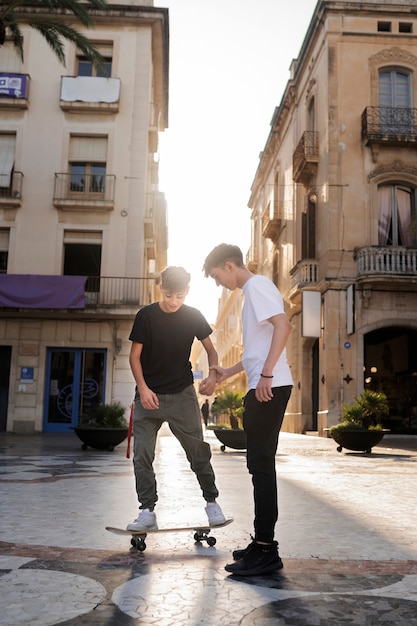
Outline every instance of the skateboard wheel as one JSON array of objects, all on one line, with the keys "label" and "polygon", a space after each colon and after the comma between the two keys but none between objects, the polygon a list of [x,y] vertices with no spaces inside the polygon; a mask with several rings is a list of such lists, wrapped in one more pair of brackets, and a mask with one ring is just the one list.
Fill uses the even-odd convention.
[{"label": "skateboard wheel", "polygon": [[195,532],[194,536],[194,540],[199,543],[201,542],[202,538],[202,534],[199,532]]},{"label": "skateboard wheel", "polygon": [[222,452],[225,452],[226,448],[226,447],[225,445],[221,445],[220,449],[221,449]]},{"label": "skateboard wheel", "polygon": [[142,552],[146,550],[146,545],[145,541],[141,540],[139,540],[136,547],[139,552]]},{"label": "skateboard wheel", "polygon": [[342,447],[340,446],[338,446],[337,449],[338,452],[342,452]]},{"label": "skateboard wheel", "polygon": [[81,446],[82,450],[87,450],[88,447],[87,444],[83,443]]},{"label": "skateboard wheel", "polygon": [[207,538],[207,542],[209,546],[214,546],[216,543],[216,538],[211,536]]}]

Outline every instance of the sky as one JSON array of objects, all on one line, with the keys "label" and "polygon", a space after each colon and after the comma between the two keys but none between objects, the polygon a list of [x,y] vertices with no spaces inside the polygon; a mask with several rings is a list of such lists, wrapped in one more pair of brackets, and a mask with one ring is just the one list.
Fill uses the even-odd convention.
[{"label": "sky", "polygon": [[168,264],[184,266],[191,274],[191,284],[186,303],[201,310],[210,324],[215,323],[221,290],[211,278],[204,278],[202,267],[206,257],[213,247],[222,242],[239,245],[245,258],[250,244],[251,229],[250,210],[247,206],[259,161],[259,155],[266,143],[274,110],[279,105],[289,77],[289,70],[292,60],[297,57],[318,0],[294,0],[287,3],[280,0],[154,0],[154,6],[169,8],[170,49],[169,58],[169,128],[160,134],[159,153],[160,172],[159,187],[166,197],[168,210]]}]

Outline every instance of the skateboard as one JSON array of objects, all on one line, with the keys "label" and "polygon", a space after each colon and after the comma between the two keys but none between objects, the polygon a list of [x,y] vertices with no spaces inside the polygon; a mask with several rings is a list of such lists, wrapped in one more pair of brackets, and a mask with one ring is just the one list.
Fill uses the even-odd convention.
[{"label": "skateboard", "polygon": [[[205,540],[209,546],[214,546],[217,540],[214,536],[210,534],[212,527],[205,525],[196,525],[192,526],[171,528],[165,528],[143,531],[132,531],[109,526],[104,527],[106,530],[112,533],[120,535],[131,535],[131,545],[139,551],[142,552],[146,549],[146,544],[145,540],[148,534],[152,534],[168,532],[178,532],[189,531],[194,532],[194,538],[195,542],[200,543]],[[231,524],[234,518],[229,518],[223,523],[212,528],[221,528]]]}]

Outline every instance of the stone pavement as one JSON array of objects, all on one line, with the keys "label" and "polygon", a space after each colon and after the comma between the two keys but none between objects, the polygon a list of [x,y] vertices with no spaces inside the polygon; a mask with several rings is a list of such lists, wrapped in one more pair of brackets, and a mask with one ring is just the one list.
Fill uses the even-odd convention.
[{"label": "stone pavement", "polygon": [[[374,625],[417,626],[417,522],[415,496],[417,465],[417,438],[388,435],[370,454],[337,451],[333,440],[282,433],[276,461],[279,480],[280,520],[276,531],[285,568],[273,575],[244,578],[229,576],[223,566],[231,560],[231,549],[247,545],[252,529],[252,494],[243,451],[220,451],[220,444],[210,430],[205,437],[211,445],[221,505],[226,515],[234,517],[234,523],[216,531],[217,545],[195,544],[192,532],[148,535],[146,552],[135,552],[128,536],[116,536],[104,530],[106,525],[123,527],[138,514],[131,461],[127,459],[125,443],[111,452],[82,449],[76,435],[16,435],[0,433],[0,624],[10,626],[154,625],[163,626],[255,626],[284,625],[307,626]],[[157,509],[159,527],[205,522],[204,505],[194,476],[176,440],[165,427],[159,436],[156,464],[160,499]]]}]

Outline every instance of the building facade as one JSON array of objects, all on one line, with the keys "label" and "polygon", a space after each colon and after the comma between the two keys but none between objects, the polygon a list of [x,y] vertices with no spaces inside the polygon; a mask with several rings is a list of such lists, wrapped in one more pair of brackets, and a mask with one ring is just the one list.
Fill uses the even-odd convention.
[{"label": "building facade", "polygon": [[[100,50],[108,73],[98,71],[72,44],[65,45],[66,67],[62,66],[39,34],[23,25],[24,63],[7,40],[0,51],[0,429],[21,433],[44,432],[70,432],[82,413],[98,404],[119,401],[128,408],[133,399],[134,385],[128,362],[130,329],[137,310],[156,298],[156,277],[166,264],[168,241],[165,197],[158,187],[158,134],[168,126],[168,80],[169,42],[168,9],[153,7],[153,2],[114,2],[104,11],[90,9],[92,29],[78,29]],[[68,19],[63,10],[60,19]]]},{"label": "building facade", "polygon": [[396,432],[413,432],[417,427],[417,149],[417,20],[414,1],[393,0],[336,2],[318,0],[298,57],[291,64],[290,77],[281,101],[272,118],[271,127],[251,189],[252,240],[247,260],[251,270],[270,276],[282,292],[293,327],[287,351],[295,385],[283,428],[291,432],[322,431],[338,421],[342,404],[349,403],[365,388],[384,391],[389,398],[390,414],[384,424]]}]

